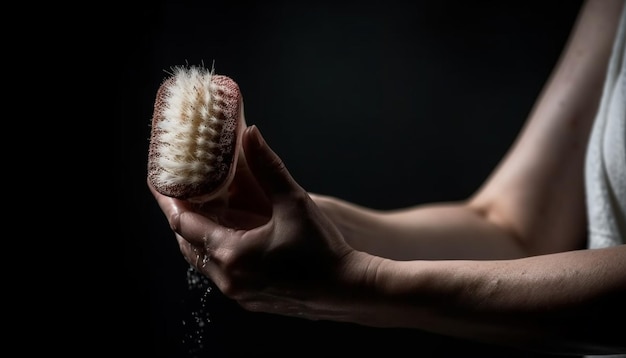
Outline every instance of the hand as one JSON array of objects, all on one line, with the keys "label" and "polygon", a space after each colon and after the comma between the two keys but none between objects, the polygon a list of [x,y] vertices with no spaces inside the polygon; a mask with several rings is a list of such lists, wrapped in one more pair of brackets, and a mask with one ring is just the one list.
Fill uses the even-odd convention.
[{"label": "hand", "polygon": [[[236,300],[248,310],[319,319],[342,320],[339,307],[349,306],[356,287],[362,285],[366,265],[363,254],[349,247],[336,227],[318,208],[305,190],[295,182],[279,157],[269,148],[256,127],[252,126],[244,132],[242,142],[245,161],[241,165],[241,171],[234,180],[232,194],[229,202],[237,207],[219,211],[210,205],[199,208],[182,201],[163,196],[151,189],[177,237],[181,252],[189,263],[212,280],[225,295]],[[254,199],[243,200],[245,193],[251,194]]]}]

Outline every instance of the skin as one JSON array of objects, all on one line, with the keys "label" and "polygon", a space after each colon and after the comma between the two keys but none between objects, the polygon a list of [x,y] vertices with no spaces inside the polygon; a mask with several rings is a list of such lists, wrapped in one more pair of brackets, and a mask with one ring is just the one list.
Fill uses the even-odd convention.
[{"label": "skin", "polygon": [[243,151],[231,189],[228,208],[208,203],[202,207],[164,196],[150,189],[172,227],[184,257],[221,290],[247,310],[318,320],[350,322],[369,326],[414,328],[451,336],[548,353],[583,354],[626,352],[626,335],[617,328],[626,316],[626,245],[600,249],[585,249],[586,229],[583,166],[587,139],[594,119],[623,0],[591,0],[585,3],[561,58],[512,148],[480,189],[465,201],[424,205],[384,212],[361,207],[337,198],[309,193],[293,179],[278,155],[270,149],[256,126],[247,127],[242,138]]}]

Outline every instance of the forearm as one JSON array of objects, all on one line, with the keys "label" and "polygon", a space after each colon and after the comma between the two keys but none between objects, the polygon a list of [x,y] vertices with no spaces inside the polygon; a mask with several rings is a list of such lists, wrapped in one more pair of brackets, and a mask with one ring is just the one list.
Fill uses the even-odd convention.
[{"label": "forearm", "polygon": [[[626,336],[622,330],[615,328],[624,323],[611,321],[626,315],[626,245],[606,249],[574,251],[513,260],[491,261],[395,261],[371,257],[367,264],[367,283],[372,289],[371,296],[375,298],[372,311],[361,317],[366,325],[416,328],[437,333],[502,345],[547,352],[582,354],[626,352]],[[382,306],[376,306],[376,302],[387,302]]]},{"label": "forearm", "polygon": [[333,221],[343,234],[349,245],[358,250],[386,258],[398,260],[433,259],[502,259],[523,257],[527,255],[515,237],[505,230],[489,221],[462,202],[429,204],[413,208],[383,212],[368,209],[335,199],[332,203],[324,205],[326,210],[331,210]]}]

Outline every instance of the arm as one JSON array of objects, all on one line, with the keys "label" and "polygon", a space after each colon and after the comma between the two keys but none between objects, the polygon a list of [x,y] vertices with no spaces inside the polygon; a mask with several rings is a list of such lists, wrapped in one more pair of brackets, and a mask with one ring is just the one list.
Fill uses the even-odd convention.
[{"label": "arm", "polygon": [[608,249],[582,250],[505,261],[395,261],[377,258],[368,264],[371,279],[375,282],[376,292],[382,296],[381,302],[395,302],[375,311],[380,322],[393,322],[393,325],[413,327],[474,340],[557,354],[601,354],[626,352],[626,335],[621,321],[626,315],[626,244]]},{"label": "arm", "polygon": [[610,323],[613,317],[626,317],[626,245],[598,250],[583,250],[586,231],[583,173],[585,146],[597,108],[615,31],[623,1],[591,1],[584,5],[566,48],[518,140],[494,173],[479,191],[466,202],[432,204],[384,213],[373,211],[331,198],[314,196],[315,200],[342,230],[348,243],[361,250],[397,260],[444,258],[478,258],[492,261],[399,261],[378,258],[368,261],[368,275],[385,303],[390,299],[396,303],[379,310],[378,322],[387,322],[390,316],[394,325],[415,327],[477,340],[559,353],[613,353],[626,351],[626,334]]},{"label": "arm", "polygon": [[357,249],[393,259],[434,259],[441,258],[504,259],[584,248],[586,232],[583,173],[585,150],[591,126],[598,106],[605,74],[623,0],[593,0],[584,4],[560,60],[535,105],[521,134],[496,170],[477,193],[466,201],[451,203],[437,203],[383,213],[362,208],[335,199],[314,195],[316,201],[345,234],[347,241]]},{"label": "arm", "polygon": [[[584,42],[584,30],[611,36],[622,2],[590,0],[585,6],[565,55],[533,113],[529,123],[508,157],[477,195],[465,203],[439,204],[389,213],[384,215],[333,200],[331,204],[352,220],[352,231],[346,230],[331,210],[322,211],[324,198],[315,203],[304,189],[296,183],[278,156],[266,144],[256,126],[245,130],[242,140],[248,174],[255,184],[252,189],[266,199],[243,210],[211,212],[211,207],[201,208],[152,192],[175,233],[182,253],[189,263],[213,281],[221,292],[248,310],[310,319],[349,322],[379,327],[399,327],[414,328],[467,339],[546,352],[585,354],[626,352],[623,330],[615,329],[610,320],[626,315],[626,245],[597,250],[570,250],[581,245],[578,240],[584,233],[584,225],[571,226],[557,218],[560,210],[568,221],[582,216],[582,197],[574,195],[563,195],[552,189],[551,178],[562,179],[559,188],[582,191],[582,153],[568,154],[577,143],[584,144],[593,112],[597,105],[599,88],[608,56],[607,39],[590,41],[583,53],[577,51]],[[469,246],[475,247],[472,254],[485,260],[394,260],[355,249],[359,221],[374,229],[374,234],[400,243],[407,249],[412,245],[428,252],[424,256],[462,256]],[[544,204],[542,199],[565,201],[558,210]],[[264,217],[262,221],[249,219],[249,209]],[[523,191],[526,195],[509,195],[512,188]],[[579,125],[567,130],[574,117]],[[543,215],[555,220],[553,229]],[[501,261],[500,256],[521,257]],[[556,246],[542,241],[556,240]],[[372,251],[382,249],[374,243]],[[546,150],[556,151],[546,157]],[[446,255],[448,249],[458,250]]]},{"label": "arm", "polygon": [[259,131],[253,126],[244,132],[243,142],[250,171],[271,203],[272,213],[267,222],[243,229],[241,225],[225,226],[213,221],[213,217],[228,213],[207,213],[181,201],[161,195],[152,188],[152,192],[176,234],[181,251],[189,263],[212,280],[224,295],[236,301],[247,310],[318,320],[349,322],[378,327],[405,327],[494,344],[544,352],[581,354],[626,352],[623,331],[610,321],[626,315],[626,245],[603,249],[573,251],[507,260],[425,260],[397,261],[355,250],[345,243],[344,236],[289,174],[282,162],[261,138]]}]

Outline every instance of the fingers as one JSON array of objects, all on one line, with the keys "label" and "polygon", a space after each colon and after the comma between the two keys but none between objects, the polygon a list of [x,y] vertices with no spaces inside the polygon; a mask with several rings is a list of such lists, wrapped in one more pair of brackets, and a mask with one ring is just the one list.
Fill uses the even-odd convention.
[{"label": "fingers", "polygon": [[271,217],[272,209],[270,202],[263,190],[259,185],[254,176],[250,171],[243,149],[239,154],[239,158],[235,176],[229,190],[229,207],[245,211],[253,212],[257,214],[266,216],[267,218]]},{"label": "fingers", "polygon": [[209,239],[208,235],[211,235],[212,244],[219,245],[221,240],[227,239],[232,233],[232,231],[214,222],[200,213],[194,211],[191,203],[163,195],[156,191],[154,187],[148,183],[150,189],[157,202],[167,219],[172,230],[183,237],[193,245],[206,245],[206,241]]},{"label": "fingers", "polygon": [[190,204],[180,200],[163,195],[156,190],[148,179],[148,186],[151,192],[155,198],[160,208],[167,218],[169,223],[172,227],[172,229],[176,231],[172,225],[178,221],[178,217],[182,211],[186,211],[190,210]]},{"label": "fingers", "polygon": [[266,143],[257,127],[253,125],[247,128],[244,133],[243,142],[243,146],[248,165],[251,171],[267,196],[274,202],[278,201],[285,194],[303,190],[295,181],[290,174],[280,158]]},{"label": "fingers", "polygon": [[208,264],[211,259],[210,254],[204,247],[199,247],[192,244],[180,235],[175,234],[176,239],[179,245],[180,251],[187,262],[201,272],[201,273],[208,274],[208,270],[209,268]]}]

